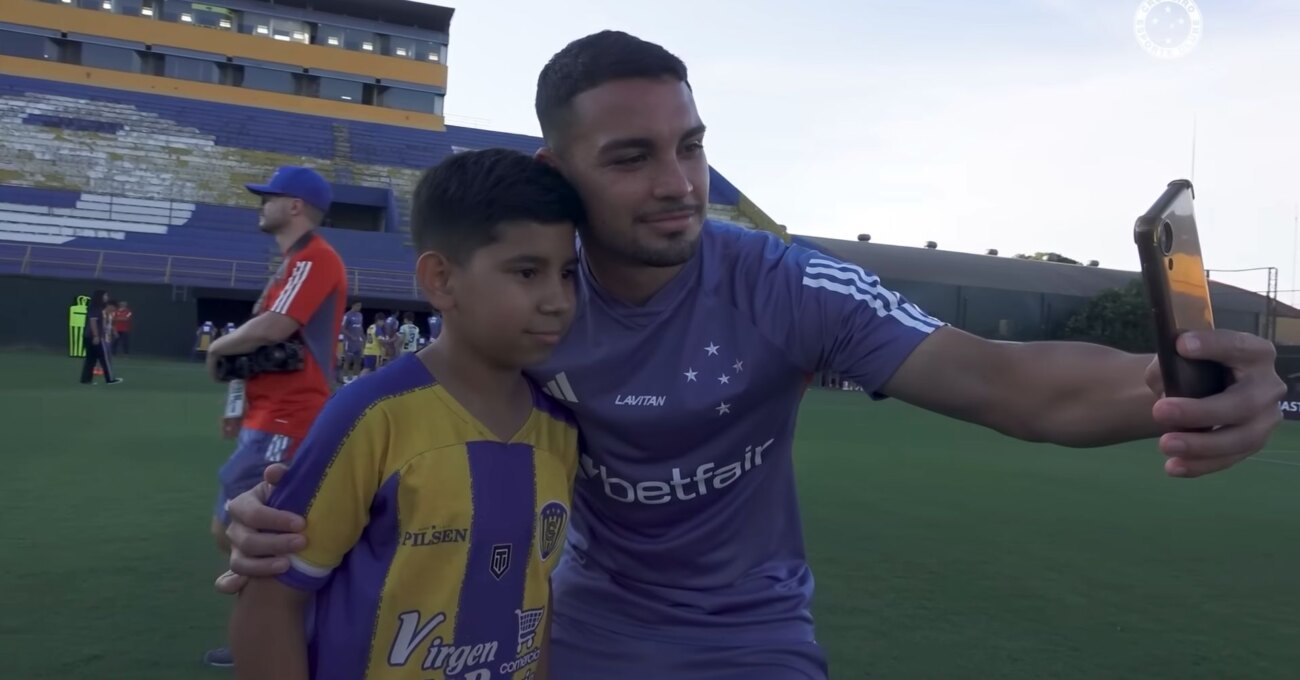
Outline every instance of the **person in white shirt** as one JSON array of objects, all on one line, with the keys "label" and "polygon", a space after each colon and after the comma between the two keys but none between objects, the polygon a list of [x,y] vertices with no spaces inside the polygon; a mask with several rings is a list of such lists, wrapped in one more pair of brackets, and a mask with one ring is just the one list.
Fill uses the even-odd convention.
[{"label": "person in white shirt", "polygon": [[398,330],[397,337],[400,344],[400,351],[404,354],[416,352],[420,347],[420,328],[414,324],[414,316],[410,313],[406,313],[403,318],[404,323]]}]

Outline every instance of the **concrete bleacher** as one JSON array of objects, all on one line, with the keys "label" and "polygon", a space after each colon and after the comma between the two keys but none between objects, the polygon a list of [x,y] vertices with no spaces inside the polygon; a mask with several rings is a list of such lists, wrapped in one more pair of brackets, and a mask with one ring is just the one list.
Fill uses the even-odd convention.
[{"label": "concrete bleacher", "polygon": [[[274,240],[257,229],[257,212],[253,209],[4,186],[0,186],[0,274],[22,274],[70,278],[87,278],[219,288],[260,289],[280,261]],[[415,259],[407,233],[366,232],[325,227],[318,231],[340,254],[348,269],[353,291],[403,297],[417,297],[412,275]],[[710,218],[740,222],[733,208],[712,206]]]},{"label": "concrete bleacher", "polygon": [[194,204],[124,198],[87,194],[81,196],[73,208],[0,202],[0,229],[5,240],[61,245],[79,237],[118,240],[123,240],[127,233],[165,235],[169,228],[186,222],[193,216]]},{"label": "concrete bleacher", "polygon": [[[71,196],[69,192],[0,186],[0,273],[89,278],[210,287],[259,289],[279,262],[275,242],[256,228],[257,214],[252,209],[86,194]],[[381,289],[384,294],[407,290],[413,263],[402,234],[369,233],[325,228],[320,233],[338,249],[360,289]]]},{"label": "concrete bleacher", "polygon": [[[341,254],[362,295],[377,287],[413,293],[413,260],[407,227],[409,197],[424,169],[459,151],[500,146],[530,153],[543,144],[537,137],[451,126],[441,130],[418,129],[105,88],[0,74],[0,272],[150,281],[188,285],[260,288],[280,259],[273,240],[258,231],[255,204],[244,183],[265,181],[280,164],[315,167],[342,192],[381,188],[395,196],[396,223],[381,233],[322,228],[322,233]],[[711,171],[709,216],[753,227],[742,194],[716,171]]]}]

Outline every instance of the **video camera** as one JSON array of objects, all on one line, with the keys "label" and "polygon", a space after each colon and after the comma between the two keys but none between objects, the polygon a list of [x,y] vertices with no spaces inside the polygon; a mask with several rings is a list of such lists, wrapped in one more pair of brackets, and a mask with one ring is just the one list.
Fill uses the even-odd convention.
[{"label": "video camera", "polygon": [[281,373],[301,370],[305,364],[305,347],[299,342],[282,342],[261,347],[247,354],[218,357],[216,361],[216,373],[220,382],[229,382],[235,380],[246,380],[262,373]]}]

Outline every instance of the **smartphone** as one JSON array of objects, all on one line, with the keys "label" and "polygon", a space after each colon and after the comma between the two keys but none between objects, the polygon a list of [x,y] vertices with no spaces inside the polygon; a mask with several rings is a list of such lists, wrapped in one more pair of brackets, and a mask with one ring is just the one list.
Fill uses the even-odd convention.
[{"label": "smartphone", "polygon": [[1147,297],[1151,306],[1156,334],[1158,359],[1167,396],[1201,398],[1221,392],[1229,385],[1231,376],[1226,367],[1215,362],[1186,359],[1178,354],[1175,341],[1183,332],[1214,330],[1213,311],[1193,207],[1194,191],[1190,181],[1181,179],[1171,182],[1149,210],[1137,219],[1134,230]]}]

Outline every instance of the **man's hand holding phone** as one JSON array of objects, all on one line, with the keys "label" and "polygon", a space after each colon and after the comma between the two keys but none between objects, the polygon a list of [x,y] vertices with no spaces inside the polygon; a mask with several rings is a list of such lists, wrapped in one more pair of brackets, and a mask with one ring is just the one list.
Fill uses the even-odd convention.
[{"label": "man's hand holding phone", "polygon": [[1168,431],[1159,439],[1159,448],[1168,458],[1165,464],[1167,474],[1177,477],[1197,477],[1225,469],[1261,450],[1282,418],[1278,404],[1286,392],[1286,385],[1277,374],[1275,366],[1276,350],[1270,341],[1250,334],[1223,330],[1186,332],[1177,338],[1177,353],[1186,359],[1212,361],[1226,367],[1232,374],[1233,382],[1222,392],[1201,398],[1166,397],[1159,359],[1153,360],[1147,371],[1146,382],[1159,398],[1153,408],[1153,419]]},{"label": "man's hand holding phone", "polygon": [[1147,383],[1158,398],[1153,408],[1153,420],[1166,430],[1159,442],[1160,450],[1169,458],[1164,469],[1173,477],[1195,477],[1225,469],[1261,449],[1281,419],[1279,404],[1287,389],[1275,369],[1276,350],[1270,341],[1252,334],[1215,329],[1212,301],[1194,211],[1194,190],[1189,180],[1174,180],[1134,225],[1134,234],[1156,335],[1157,358],[1147,370]]}]

